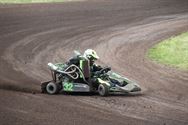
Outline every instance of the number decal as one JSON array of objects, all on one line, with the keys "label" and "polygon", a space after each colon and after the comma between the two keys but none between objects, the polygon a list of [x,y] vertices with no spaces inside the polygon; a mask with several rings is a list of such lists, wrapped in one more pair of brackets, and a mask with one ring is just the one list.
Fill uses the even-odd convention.
[{"label": "number decal", "polygon": [[67,83],[64,83],[63,87],[65,91],[73,91],[73,84],[71,83],[65,82]]}]

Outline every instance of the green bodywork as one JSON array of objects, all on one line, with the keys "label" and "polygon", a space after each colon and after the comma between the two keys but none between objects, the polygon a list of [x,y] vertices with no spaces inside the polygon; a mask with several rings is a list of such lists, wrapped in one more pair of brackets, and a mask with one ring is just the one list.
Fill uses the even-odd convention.
[{"label": "green bodywork", "polygon": [[116,87],[110,87],[110,91],[115,92],[119,92],[120,90]]},{"label": "green bodywork", "polygon": [[[81,59],[80,62],[80,68],[83,72],[83,61],[85,60]],[[80,78],[83,78],[82,74],[81,76],[80,74]]]},{"label": "green bodywork", "polygon": [[68,66],[66,64],[62,63],[56,63],[55,66],[57,66],[59,70],[63,70],[62,71]]},{"label": "green bodywork", "polygon": [[63,83],[63,90],[66,91],[73,91],[73,86],[74,88],[73,83],[68,82],[64,82],[66,83]]},{"label": "green bodywork", "polygon": [[111,71],[107,73],[111,79],[115,79],[119,81],[120,82],[134,83],[134,82],[124,77],[123,77],[120,75],[114,72]]},{"label": "green bodywork", "polygon": [[109,82],[101,79],[102,78],[97,78],[97,82],[101,84],[105,84],[110,87],[110,86]]},{"label": "green bodywork", "polygon": [[81,58],[80,63],[80,67],[83,71],[83,60]]}]

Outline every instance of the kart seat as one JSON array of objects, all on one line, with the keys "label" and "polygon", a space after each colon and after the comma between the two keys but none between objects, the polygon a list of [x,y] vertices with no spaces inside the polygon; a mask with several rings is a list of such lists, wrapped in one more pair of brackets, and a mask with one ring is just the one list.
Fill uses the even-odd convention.
[{"label": "kart seat", "polygon": [[85,58],[84,58],[80,60],[80,67],[82,71],[85,78],[88,79],[90,78],[90,67],[89,60]]}]

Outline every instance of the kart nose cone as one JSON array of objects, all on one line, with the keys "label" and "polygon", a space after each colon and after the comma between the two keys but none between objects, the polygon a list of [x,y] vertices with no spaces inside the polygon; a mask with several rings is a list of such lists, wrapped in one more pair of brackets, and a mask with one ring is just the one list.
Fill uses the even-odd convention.
[{"label": "kart nose cone", "polygon": [[141,88],[137,86],[136,86],[130,91],[133,92],[141,91]]}]

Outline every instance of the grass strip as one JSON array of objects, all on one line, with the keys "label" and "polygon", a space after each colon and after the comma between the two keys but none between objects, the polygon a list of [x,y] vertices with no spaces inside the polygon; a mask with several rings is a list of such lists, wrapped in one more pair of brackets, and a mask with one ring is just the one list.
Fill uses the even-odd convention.
[{"label": "grass strip", "polygon": [[174,37],[172,37],[157,44],[150,49],[149,50],[147,54],[148,57],[153,60],[160,63],[182,69],[188,69],[188,32],[186,32]]}]

